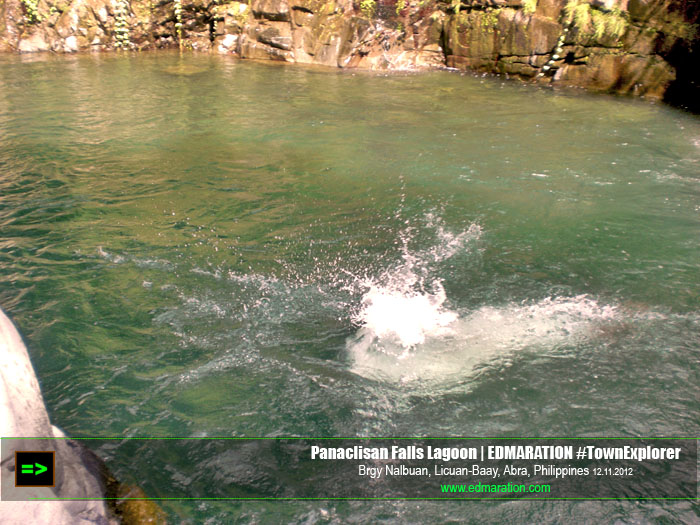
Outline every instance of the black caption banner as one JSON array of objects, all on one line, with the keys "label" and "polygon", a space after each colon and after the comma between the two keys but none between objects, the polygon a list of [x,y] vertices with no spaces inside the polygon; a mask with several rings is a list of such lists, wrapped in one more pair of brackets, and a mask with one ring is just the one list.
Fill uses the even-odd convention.
[{"label": "black caption banner", "polygon": [[[305,438],[245,439],[207,438],[157,439],[153,438],[83,439],[76,440],[3,438],[2,499],[7,500],[101,498],[104,492],[94,482],[76,482],[82,468],[76,463],[83,454],[62,454],[63,449],[76,449],[76,441],[100,456],[120,481],[141,486],[152,499],[520,499],[696,499],[698,495],[698,456],[696,439],[540,439],[452,438],[446,439],[407,438],[397,439],[361,438],[323,439]],[[22,451],[56,451],[55,469],[56,485],[39,496],[16,482],[15,469],[30,477],[30,467],[10,464],[10,458]],[[42,469],[34,465],[32,473]]]}]

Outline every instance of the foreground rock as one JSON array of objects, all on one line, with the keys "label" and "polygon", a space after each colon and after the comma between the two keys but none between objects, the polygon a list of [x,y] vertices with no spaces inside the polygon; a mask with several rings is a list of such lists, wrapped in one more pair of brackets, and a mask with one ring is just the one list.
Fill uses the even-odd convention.
[{"label": "foreground rock", "polygon": [[31,442],[31,450],[56,450],[56,486],[22,489],[27,498],[57,498],[62,492],[73,495],[78,494],[96,499],[88,501],[0,501],[0,521],[5,525],[44,524],[61,525],[79,525],[98,524],[102,525],[125,524],[165,523],[165,516],[162,510],[150,500],[116,500],[110,509],[100,497],[119,498],[146,498],[145,494],[138,488],[121,484],[113,478],[102,461],[90,451],[75,441],[71,440],[57,427],[50,423],[38,383],[25,346],[19,334],[7,316],[0,309],[0,412],[0,437],[54,437],[63,439],[51,440],[3,440],[2,453],[2,489],[4,494],[14,486],[14,450],[23,450]]},{"label": "foreground rock", "polygon": [[678,99],[678,103],[698,104],[698,25],[700,2],[677,0],[361,0],[159,0],[0,0],[0,50],[24,52],[52,51],[66,53],[76,51],[175,47],[237,55],[238,57],[386,70],[448,67],[494,73],[602,91]]},{"label": "foreground rock", "polygon": [[[35,374],[25,347],[16,329],[4,313],[0,311],[0,430],[0,435],[4,437],[49,437],[66,438],[65,434],[50,423]],[[3,524],[49,523],[54,524],[110,524],[118,521],[111,519],[103,501],[53,501],[19,502],[3,500],[0,504],[0,512]],[[100,472],[101,466],[99,460],[81,446],[70,440],[42,441],[31,441],[40,450],[56,450],[57,462],[64,466],[56,471],[56,487],[31,489],[31,497],[42,498],[55,498],[61,489],[72,484],[73,490],[89,494],[97,491],[103,495],[105,489]],[[14,453],[17,446],[10,440],[4,440],[2,450],[2,472],[3,494],[8,483],[14,483]]]}]

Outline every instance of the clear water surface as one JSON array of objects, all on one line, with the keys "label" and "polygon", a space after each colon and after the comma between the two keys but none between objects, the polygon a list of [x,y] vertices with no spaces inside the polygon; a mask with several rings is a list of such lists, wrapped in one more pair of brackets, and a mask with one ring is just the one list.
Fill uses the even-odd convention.
[{"label": "clear water surface", "polygon": [[[74,436],[695,436],[700,429],[700,121],[692,115],[642,101],[551,90],[499,80],[445,73],[385,75],[248,62],[218,57],[161,53],[136,56],[0,57],[0,305],[15,319],[27,340],[53,421]],[[174,522],[197,523],[439,523],[469,520],[477,522],[698,522],[698,507],[689,503],[561,502],[538,503],[350,502],[245,503],[173,502],[164,505]],[[140,483],[151,495],[182,482],[177,474],[144,460],[148,470]]]}]

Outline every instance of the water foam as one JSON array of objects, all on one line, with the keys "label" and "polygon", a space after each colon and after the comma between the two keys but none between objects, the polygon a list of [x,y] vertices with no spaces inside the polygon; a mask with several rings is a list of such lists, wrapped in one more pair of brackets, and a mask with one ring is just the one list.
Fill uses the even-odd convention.
[{"label": "water foam", "polygon": [[494,357],[532,346],[552,348],[595,336],[595,325],[615,320],[618,316],[618,308],[610,305],[601,305],[587,294],[568,297],[548,297],[541,300],[482,307],[471,311],[459,311],[450,307],[441,278],[435,275],[434,267],[461,252],[471,250],[483,232],[475,223],[459,234],[449,232],[438,217],[427,215],[428,223],[435,231],[435,245],[423,250],[410,250],[411,235],[405,231],[401,236],[403,251],[402,261],[376,278],[366,278],[361,281],[364,291],[360,307],[352,320],[360,327],[355,335],[346,342],[354,373],[372,378],[405,381],[417,379],[443,380],[467,374],[478,364]]},{"label": "water foam", "polygon": [[536,302],[512,303],[497,307],[487,306],[460,314],[448,312],[455,317],[448,325],[425,331],[423,339],[408,347],[401,338],[392,337],[391,333],[379,333],[372,322],[368,322],[348,344],[348,351],[353,362],[352,370],[359,375],[375,379],[386,379],[403,382],[414,380],[429,380],[444,381],[468,375],[478,365],[499,357],[511,356],[513,352],[530,348],[546,352],[555,350],[562,345],[573,345],[600,335],[600,327],[618,320],[619,312],[616,306],[602,305],[586,294],[572,297],[549,297]]},{"label": "water foam", "polygon": [[450,325],[457,319],[457,313],[447,310],[443,305],[447,297],[440,282],[434,283],[435,293],[422,293],[372,285],[363,298],[363,307],[356,320],[362,324],[366,333],[371,334],[382,340],[393,339],[406,350],[425,342],[426,337],[446,335],[451,333]]},{"label": "water foam", "polygon": [[402,245],[402,261],[395,267],[383,272],[378,278],[367,278],[359,280],[360,287],[364,289],[360,310],[353,317],[353,321],[362,327],[361,336],[374,338],[397,345],[402,349],[401,355],[406,355],[410,349],[425,342],[426,338],[446,336],[452,333],[451,325],[459,316],[446,306],[447,297],[441,279],[433,276],[433,266],[465,250],[481,236],[481,228],[475,223],[462,232],[456,235],[446,230],[441,218],[433,214],[427,214],[426,225],[435,232],[436,241],[429,249],[411,251],[410,246],[414,229],[408,228],[399,235]]}]

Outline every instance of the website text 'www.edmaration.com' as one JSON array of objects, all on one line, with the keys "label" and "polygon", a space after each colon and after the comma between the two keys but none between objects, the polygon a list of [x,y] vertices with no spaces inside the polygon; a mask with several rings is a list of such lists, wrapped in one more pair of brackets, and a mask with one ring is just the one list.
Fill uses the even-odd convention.
[{"label": "website text 'www.edmaration.com'", "polygon": [[450,484],[440,485],[441,493],[549,493],[551,489],[549,484],[513,484],[509,482],[508,484],[483,484],[479,482],[475,484]]}]

